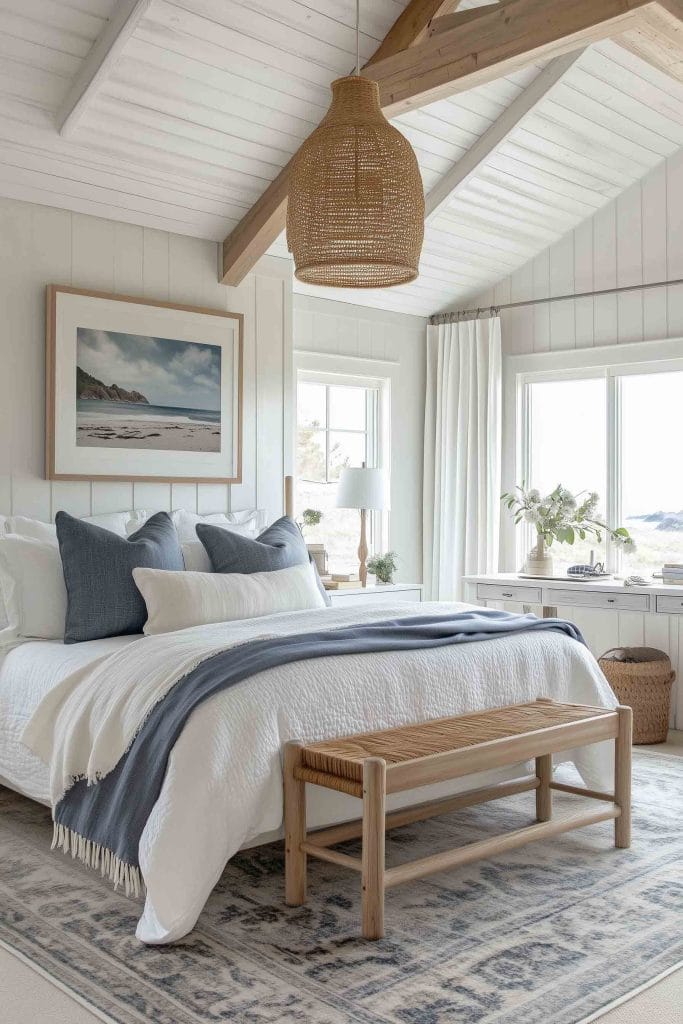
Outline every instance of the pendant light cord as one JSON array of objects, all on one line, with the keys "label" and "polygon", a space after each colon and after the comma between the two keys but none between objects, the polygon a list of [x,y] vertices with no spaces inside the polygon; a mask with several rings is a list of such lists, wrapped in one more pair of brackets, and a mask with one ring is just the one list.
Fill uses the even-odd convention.
[{"label": "pendant light cord", "polygon": [[356,0],[356,76],[359,76],[360,71],[359,48],[359,29],[360,7],[360,0]]}]

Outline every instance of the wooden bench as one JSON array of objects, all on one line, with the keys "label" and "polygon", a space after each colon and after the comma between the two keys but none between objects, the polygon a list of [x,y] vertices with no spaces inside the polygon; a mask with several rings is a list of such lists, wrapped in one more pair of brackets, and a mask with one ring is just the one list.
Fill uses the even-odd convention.
[{"label": "wooden bench", "polygon": [[[304,745],[294,741],[286,744],[284,777],[286,903],[294,907],[306,902],[306,861],[308,855],[362,873],[362,933],[370,940],[384,935],[384,893],[389,887],[482,858],[498,855],[530,842],[614,818],[616,847],[630,846],[631,818],[630,814],[632,709],[620,706],[616,710],[560,703],[541,697],[534,702]],[[537,824],[390,868],[385,868],[385,830],[502,797],[535,789]],[[552,754],[609,739],[615,739],[615,794],[562,784],[552,780]],[[535,759],[536,775],[387,813],[384,808],[387,795],[523,762]],[[363,801],[362,819],[311,833],[307,833],[305,783],[318,785],[358,797]],[[552,820],[552,793],[553,789],[599,800],[601,807]],[[362,835],[362,855],[360,859],[332,849],[335,845]]]}]

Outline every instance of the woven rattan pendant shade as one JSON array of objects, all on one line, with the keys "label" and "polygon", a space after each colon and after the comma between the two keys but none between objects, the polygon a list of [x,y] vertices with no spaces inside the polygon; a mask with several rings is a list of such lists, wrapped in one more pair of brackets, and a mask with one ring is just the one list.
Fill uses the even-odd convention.
[{"label": "woven rattan pendant shade", "polygon": [[354,288],[386,287],[410,282],[416,278],[424,233],[424,193],[417,161],[408,141],[386,120],[380,108],[378,84],[357,76],[349,76],[332,82],[333,99],[326,117],[298,151],[290,181],[287,217],[287,242],[294,257],[296,278],[315,285]]}]

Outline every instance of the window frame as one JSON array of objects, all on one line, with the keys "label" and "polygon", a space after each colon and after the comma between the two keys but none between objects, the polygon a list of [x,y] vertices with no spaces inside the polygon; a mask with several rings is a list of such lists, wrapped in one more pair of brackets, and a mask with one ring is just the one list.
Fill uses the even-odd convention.
[{"label": "window frame", "polygon": [[[641,342],[588,349],[559,351],[522,356],[507,356],[504,360],[504,410],[503,491],[510,491],[518,484],[529,479],[532,431],[530,408],[530,384],[566,380],[604,379],[606,388],[607,495],[603,495],[607,522],[613,528],[621,524],[621,497],[622,409],[621,378],[632,375],[642,375],[683,371],[683,338],[662,341]],[[529,526],[515,527],[510,516],[503,514],[501,518],[501,567],[514,572],[522,563],[531,542]],[[622,551],[607,539],[606,550],[607,570],[614,573],[621,569]]]},{"label": "window frame", "polygon": [[[320,429],[326,433],[325,452],[325,462],[326,484],[334,483],[329,474],[330,433],[365,434],[366,439],[365,452],[365,460],[368,466],[377,466],[380,452],[380,428],[382,397],[381,383],[373,378],[363,378],[302,369],[296,372],[297,402],[297,415],[296,426],[298,431],[298,387],[300,382],[315,384],[326,387],[326,426]],[[334,386],[360,388],[366,391],[366,428],[362,430],[330,426],[330,401],[329,388]]]},{"label": "window frame", "polygon": [[[293,441],[294,490],[296,495],[298,482],[296,449],[298,433],[298,386],[300,381],[321,384],[328,387],[336,385],[361,388],[376,391],[376,395],[371,408],[372,420],[366,432],[366,460],[370,466],[381,468],[388,472],[391,466],[390,431],[391,401],[391,378],[381,373],[387,369],[385,361],[340,356],[335,359],[335,365],[330,365],[330,360],[324,357],[319,359],[310,354],[297,353],[294,366]],[[390,534],[390,513],[386,511],[371,511],[368,516],[368,546],[370,555],[386,550]],[[344,428],[329,428],[329,392],[327,392],[326,442],[326,463],[329,456],[329,431],[344,432]],[[348,433],[361,433],[349,428]],[[367,456],[372,449],[372,462]],[[325,471],[329,476],[329,466]]]}]

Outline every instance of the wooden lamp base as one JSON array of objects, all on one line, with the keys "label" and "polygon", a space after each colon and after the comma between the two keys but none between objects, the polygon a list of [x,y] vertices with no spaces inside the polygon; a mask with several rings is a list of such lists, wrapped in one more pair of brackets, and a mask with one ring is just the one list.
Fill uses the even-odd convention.
[{"label": "wooden lamp base", "polygon": [[364,589],[367,585],[367,567],[366,563],[368,554],[367,535],[367,510],[360,509],[361,527],[360,542],[358,550],[359,566],[359,577],[361,585]]}]

